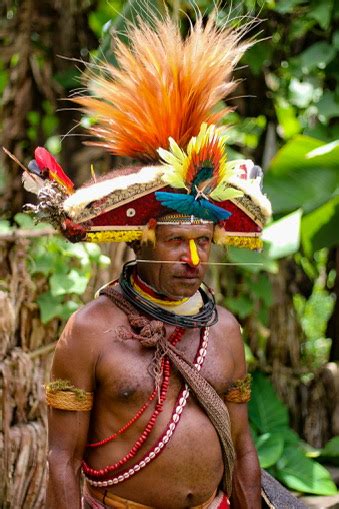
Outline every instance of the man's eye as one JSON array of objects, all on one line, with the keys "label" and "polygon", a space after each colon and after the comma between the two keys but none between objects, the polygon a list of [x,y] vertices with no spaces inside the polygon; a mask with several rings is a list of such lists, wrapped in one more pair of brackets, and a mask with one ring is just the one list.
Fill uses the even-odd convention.
[{"label": "man's eye", "polygon": [[210,238],[208,237],[200,237],[198,240],[199,245],[204,245],[210,243]]}]

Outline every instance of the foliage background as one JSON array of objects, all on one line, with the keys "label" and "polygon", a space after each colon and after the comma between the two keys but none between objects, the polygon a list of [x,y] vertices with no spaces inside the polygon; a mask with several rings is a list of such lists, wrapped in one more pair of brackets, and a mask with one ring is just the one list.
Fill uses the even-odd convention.
[{"label": "foliage background", "polygon": [[[250,369],[266,373],[289,410],[289,423],[315,450],[297,444],[303,454],[318,455],[328,440],[339,434],[338,370],[339,350],[338,276],[339,264],[339,170],[339,92],[338,79],[339,59],[338,0],[245,0],[241,3],[219,2],[218,21],[237,25],[245,15],[257,15],[263,20],[251,35],[258,41],[246,54],[236,72],[239,87],[228,102],[235,109],[223,122],[229,126],[229,158],[244,156],[253,159],[265,169],[265,189],[272,202],[274,213],[273,222],[265,230],[265,248],[262,254],[242,252],[232,247],[226,255],[216,249],[215,257],[233,262],[261,262],[263,266],[230,267],[225,270],[211,269],[210,279],[217,292],[218,300],[233,310],[243,328]],[[91,162],[98,174],[121,162],[97,149],[82,146],[83,129],[91,120],[72,110],[64,99],[77,86],[80,72],[84,67],[83,61],[105,58],[114,61],[110,33],[116,32],[126,39],[126,21],[146,15],[146,5],[163,14],[166,8],[181,21],[183,33],[188,30],[187,13],[193,18],[198,7],[206,16],[214,9],[214,2],[199,0],[194,3],[182,0],[162,1],[82,0],[75,2],[68,0],[7,0],[0,8],[0,36],[2,49],[0,61],[1,142],[23,162],[29,161],[36,145],[44,145],[57,156],[68,173],[80,184],[89,177]],[[38,288],[41,277],[47,280],[37,297],[43,323],[64,320],[85,299],[92,298],[93,273],[108,263],[105,253],[115,260],[114,273],[126,253],[105,247],[102,252],[87,246],[70,246],[57,237],[38,238],[29,247],[29,271]],[[265,466],[291,487],[303,491],[334,492],[327,479],[322,483],[323,472],[315,473],[316,484],[302,486],[286,475],[286,462],[297,464],[296,458],[290,457],[293,440],[284,419],[284,443],[277,439],[276,430],[254,421],[252,408],[252,425],[258,448],[265,453]],[[17,227],[31,231],[34,227],[28,218],[20,213],[23,203],[33,198],[23,193],[18,166],[2,155],[0,170],[1,228],[4,236]],[[336,455],[331,448],[327,457]],[[337,397],[328,399],[329,391]]]}]

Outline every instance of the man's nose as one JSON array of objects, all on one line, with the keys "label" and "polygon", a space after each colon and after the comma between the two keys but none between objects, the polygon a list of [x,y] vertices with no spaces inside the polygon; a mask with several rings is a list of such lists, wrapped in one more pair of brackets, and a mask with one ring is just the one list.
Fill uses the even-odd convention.
[{"label": "man's nose", "polygon": [[182,255],[181,261],[182,261],[193,267],[199,266],[200,260],[196,244],[194,240],[190,239],[188,244],[188,248],[183,257]]}]

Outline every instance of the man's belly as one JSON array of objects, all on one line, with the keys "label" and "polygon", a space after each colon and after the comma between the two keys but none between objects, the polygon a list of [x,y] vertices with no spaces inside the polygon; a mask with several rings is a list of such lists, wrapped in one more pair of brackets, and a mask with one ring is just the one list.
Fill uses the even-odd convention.
[{"label": "man's belly", "polygon": [[[223,472],[223,465],[221,449],[217,433],[205,413],[191,400],[185,408],[175,431],[167,445],[158,456],[143,469],[127,480],[107,488],[110,492],[122,497],[147,505],[164,509],[179,509],[198,505],[203,503],[209,499],[220,483]],[[92,449],[87,458],[89,465],[98,469],[114,463],[126,455],[138,438],[138,433],[133,426],[123,441],[123,436],[118,440],[97,449]],[[126,464],[126,468],[130,468],[141,459],[149,449],[156,446],[170,418],[172,408],[168,408],[159,416],[158,421],[149,438],[136,456]]]}]

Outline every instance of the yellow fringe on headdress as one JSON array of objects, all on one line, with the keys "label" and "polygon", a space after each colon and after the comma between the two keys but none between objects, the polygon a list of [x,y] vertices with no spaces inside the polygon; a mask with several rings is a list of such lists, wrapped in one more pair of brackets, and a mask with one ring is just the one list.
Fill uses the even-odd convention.
[{"label": "yellow fringe on headdress", "polygon": [[136,240],[140,240],[142,236],[142,230],[120,230],[116,231],[112,230],[105,230],[107,231],[89,232],[86,235],[86,241],[95,243],[108,242],[131,242]]},{"label": "yellow fringe on headdress", "polygon": [[233,90],[236,84],[231,79],[233,70],[242,55],[251,43],[239,42],[246,30],[246,26],[237,30],[224,27],[217,27],[212,16],[204,27],[202,17],[200,15],[186,40],[182,39],[178,25],[168,17],[162,20],[153,20],[153,27],[143,21],[139,21],[139,26],[131,28],[129,33],[130,47],[116,37],[114,41],[116,59],[118,63],[118,68],[104,61],[100,66],[102,73],[98,75],[88,71],[84,79],[90,95],[75,97],[74,101],[82,106],[84,111],[96,119],[97,123],[89,131],[100,140],[88,143],[103,147],[115,154],[145,160],[157,160],[158,156],[156,150],[160,147],[167,148],[170,135],[184,149],[192,137],[198,134],[202,122],[213,124],[223,117],[229,109],[213,112],[213,108],[228,94]]},{"label": "yellow fringe on headdress", "polygon": [[216,225],[214,229],[213,242],[218,245],[228,245],[237,247],[241,247],[258,250],[261,250],[263,246],[263,241],[259,237],[253,236],[231,235],[228,234],[223,227]]}]

